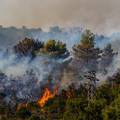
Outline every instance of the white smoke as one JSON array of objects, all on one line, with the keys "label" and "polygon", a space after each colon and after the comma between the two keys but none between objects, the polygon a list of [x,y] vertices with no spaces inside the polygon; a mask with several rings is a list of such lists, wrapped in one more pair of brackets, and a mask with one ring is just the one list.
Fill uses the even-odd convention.
[{"label": "white smoke", "polygon": [[[0,74],[1,79],[0,80],[0,92],[3,91],[6,93],[12,94],[12,90],[16,91],[18,99],[19,98],[26,98],[30,100],[30,97],[32,100],[37,99],[40,93],[40,88],[43,84],[47,82],[49,76],[51,75],[53,80],[53,85],[56,80],[61,81],[62,81],[61,85],[65,86],[66,83],[68,85],[67,86],[78,79],[80,83],[81,75],[80,77],[78,73],[83,71],[82,70],[78,71],[75,72],[77,73],[72,73],[70,70],[65,72],[66,66],[71,60],[71,55],[67,58],[51,58],[47,56],[38,56],[35,58],[31,60],[31,58],[27,57],[18,58],[15,54],[3,51],[0,51],[0,71],[6,75],[2,77]],[[53,28],[48,32],[41,31],[39,32],[35,32],[31,35],[34,39],[38,39],[40,41],[47,41],[48,39],[52,39],[59,40],[67,44],[67,48],[72,54],[72,46],[80,42],[81,35],[82,31],[83,30],[79,28],[61,29],[57,28]],[[107,36],[102,36],[96,35],[96,46],[100,47],[102,50],[107,43],[111,43],[114,50],[119,51],[119,48],[115,49],[117,44],[118,47],[119,45],[119,39],[120,37],[114,37],[113,35],[106,37]],[[120,54],[118,54],[114,59],[111,65],[107,68],[108,72],[105,75],[99,72],[97,72],[97,76],[101,81],[106,79],[108,76],[112,76],[117,70],[120,66]],[[79,65],[75,64],[73,64],[72,72],[73,71],[75,70],[74,67],[79,67]],[[77,79],[73,77],[77,75]]]},{"label": "white smoke", "polygon": [[61,28],[57,26],[54,26],[53,28],[52,26],[48,32],[45,31],[33,32],[31,35],[32,38],[37,39],[40,41],[46,42],[47,40],[52,39],[62,41],[64,43],[66,43],[67,47],[68,50],[72,50],[73,45],[79,43],[80,41],[82,31],[83,32],[82,28],[78,27],[65,28]]},{"label": "white smoke", "polygon": [[[59,40],[66,43],[67,47],[67,48],[71,53],[72,51],[73,44],[74,45],[80,43],[81,35],[84,30],[84,29],[79,28],[81,27],[65,28],[53,27],[47,32],[43,31],[36,33],[36,32],[32,34],[32,37],[41,41],[47,41],[48,39],[52,39]],[[116,52],[120,51],[119,47],[120,43],[120,33],[118,32],[119,33],[114,33],[107,35],[109,36],[100,35],[96,34],[95,37],[95,44],[96,42],[95,46],[101,48],[99,49],[104,49],[104,46],[105,48],[107,44],[111,43],[113,50]],[[104,81],[106,80],[108,76],[112,76],[120,67],[119,63],[120,64],[119,58],[120,54],[116,55],[115,56],[112,63],[106,68],[107,70],[107,74],[104,74],[99,71],[97,71],[97,77],[100,81]],[[71,84],[73,81],[74,83],[76,78],[73,78],[76,76],[72,75],[75,73],[66,71],[63,73],[65,74],[63,78],[62,78],[64,82],[63,83],[62,82],[63,86],[68,86],[66,85],[65,84],[65,83],[67,84]],[[81,76],[77,75],[77,80],[81,78],[79,77]],[[77,67],[77,65],[72,65],[75,66]],[[78,72],[80,72],[79,70]]]},{"label": "white smoke", "polygon": [[24,99],[33,100],[38,97],[39,97],[41,90],[40,91],[41,86],[47,83],[49,78],[49,76],[51,76],[53,80],[52,81],[54,85],[56,81],[58,81],[60,82],[62,74],[62,72],[64,68],[64,64],[68,64],[71,58],[71,57],[64,59],[66,58],[53,58],[46,56],[37,56],[36,58],[32,59],[28,57],[24,57],[20,58],[16,56],[16,55],[12,53],[8,53],[0,51],[0,69],[1,73],[5,73],[1,75],[0,73],[1,80],[0,81],[0,92],[3,91],[8,94],[7,90],[8,92],[9,90],[9,94],[12,94],[13,89],[15,91],[18,98]]},{"label": "white smoke", "polygon": [[120,55],[118,51],[118,54],[114,56],[113,62],[107,67],[107,74],[102,74],[102,73],[98,71],[97,74],[98,79],[99,77],[100,82],[107,80],[108,77],[112,77],[115,73],[117,73],[120,68]]}]

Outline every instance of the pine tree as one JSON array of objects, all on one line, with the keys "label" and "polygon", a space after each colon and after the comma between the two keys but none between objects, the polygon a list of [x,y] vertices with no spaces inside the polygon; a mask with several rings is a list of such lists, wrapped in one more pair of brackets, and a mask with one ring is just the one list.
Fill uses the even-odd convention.
[{"label": "pine tree", "polygon": [[80,62],[83,66],[88,68],[90,70],[96,70],[97,68],[98,62],[98,58],[101,56],[99,55],[101,51],[100,52],[99,48],[95,48],[95,36],[90,30],[86,30],[83,34],[81,39],[81,43],[77,45],[74,45],[73,50],[73,54],[75,59],[79,61],[80,61]]}]

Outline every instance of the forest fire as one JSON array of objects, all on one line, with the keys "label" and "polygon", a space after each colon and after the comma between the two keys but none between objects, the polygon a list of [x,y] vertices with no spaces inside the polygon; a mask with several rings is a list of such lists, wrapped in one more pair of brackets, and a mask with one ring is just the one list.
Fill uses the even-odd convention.
[{"label": "forest fire", "polygon": [[52,93],[49,88],[45,88],[45,90],[42,97],[38,100],[38,104],[40,107],[44,107],[44,106],[47,102],[48,100],[54,98],[54,96],[58,93],[58,89],[57,86],[54,90],[54,92]]}]

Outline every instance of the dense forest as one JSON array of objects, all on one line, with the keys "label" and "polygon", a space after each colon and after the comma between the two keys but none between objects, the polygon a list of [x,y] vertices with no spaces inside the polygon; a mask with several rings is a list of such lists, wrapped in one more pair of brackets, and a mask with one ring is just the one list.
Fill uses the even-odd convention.
[{"label": "dense forest", "polygon": [[75,88],[74,84],[70,86],[66,89],[62,89],[60,94],[57,94],[51,99],[42,107],[41,108],[37,102],[25,103],[19,104],[14,107],[11,106],[6,104],[3,100],[5,94],[1,94],[0,103],[0,114],[1,120],[119,120],[120,118],[120,83],[120,73],[118,73],[113,77],[115,78],[108,79],[105,84],[98,87],[97,88],[91,98],[90,99],[88,95],[89,91],[89,88],[84,85],[79,86],[79,88]]},{"label": "dense forest", "polygon": [[[61,73],[59,76],[60,81],[53,81],[58,74],[57,72],[53,74],[56,70],[54,67],[53,70],[47,77],[46,83],[40,82],[42,88],[38,89],[36,87],[34,94],[41,90],[39,93],[38,99],[36,100],[21,99],[18,99],[16,92],[12,88],[12,95],[10,96],[11,100],[10,102],[6,102],[6,91],[9,95],[10,93],[9,89],[5,91],[5,92],[0,88],[0,120],[120,120],[120,70],[118,69],[110,75],[108,75],[109,71],[109,68],[113,62],[114,59],[119,53],[113,50],[112,45],[108,44],[104,49],[99,48],[95,46],[95,35],[89,30],[85,30],[83,33],[79,44],[75,44],[72,48],[72,52],[68,51],[65,43],[59,41],[53,40],[48,40],[47,42],[43,42],[29,38],[25,38],[24,40],[18,42],[13,48],[14,53],[18,58],[22,58],[30,56],[31,61],[37,57],[45,55],[50,57],[50,59],[55,59],[66,58],[71,55],[72,59],[66,65],[66,61],[60,68]],[[1,71],[0,77],[8,78]],[[31,77],[31,83],[27,83],[27,86],[34,84]],[[33,70],[29,73],[27,70],[27,74],[33,74]],[[98,78],[98,73],[102,76]],[[16,86],[20,87],[21,83]],[[71,78],[70,73],[72,73],[72,78]],[[102,77],[106,75],[108,77]],[[58,67],[58,65],[54,65]],[[26,88],[29,89],[29,87]]]}]

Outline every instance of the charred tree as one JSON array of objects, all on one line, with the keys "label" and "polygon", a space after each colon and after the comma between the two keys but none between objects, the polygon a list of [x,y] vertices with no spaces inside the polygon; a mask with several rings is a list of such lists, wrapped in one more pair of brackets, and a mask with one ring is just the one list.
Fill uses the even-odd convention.
[{"label": "charred tree", "polygon": [[111,44],[108,44],[103,50],[103,51],[100,62],[100,70],[105,73],[104,74],[108,73],[107,72],[107,67],[109,67],[113,61],[114,57],[117,53],[114,52],[112,48]]},{"label": "charred tree", "polygon": [[34,39],[26,38],[24,39],[18,43],[18,44],[14,46],[14,49],[15,53],[21,56],[24,56],[33,55],[33,53],[34,51],[39,49],[43,47],[44,44],[43,43],[36,40],[36,42]]}]

